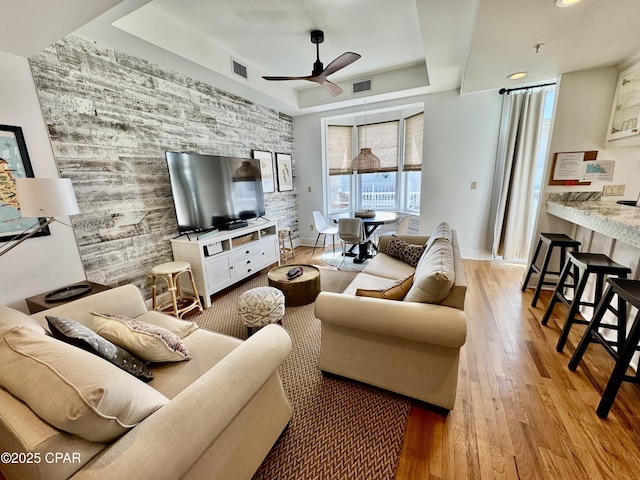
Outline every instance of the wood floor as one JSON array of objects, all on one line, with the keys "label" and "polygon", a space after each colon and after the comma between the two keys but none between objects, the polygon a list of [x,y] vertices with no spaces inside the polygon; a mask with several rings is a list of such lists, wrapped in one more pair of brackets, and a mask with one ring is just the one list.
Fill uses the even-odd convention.
[{"label": "wood floor", "polygon": [[[417,402],[412,406],[396,480],[477,479],[634,479],[640,477],[640,385],[623,384],[607,420],[598,418],[595,411],[614,361],[597,345],[590,345],[577,372],[568,371],[567,365],[584,328],[579,325],[574,326],[563,353],[556,353],[555,346],[566,309],[560,304],[547,326],[540,325],[551,292],[543,292],[536,308],[531,308],[532,290],[522,293],[520,287],[524,267],[500,262],[464,260],[468,284],[466,311],[469,323],[467,341],[462,350],[457,399],[454,409],[446,416],[433,412]],[[308,263],[322,265],[318,249],[313,257],[309,247],[299,247],[290,263]]]}]

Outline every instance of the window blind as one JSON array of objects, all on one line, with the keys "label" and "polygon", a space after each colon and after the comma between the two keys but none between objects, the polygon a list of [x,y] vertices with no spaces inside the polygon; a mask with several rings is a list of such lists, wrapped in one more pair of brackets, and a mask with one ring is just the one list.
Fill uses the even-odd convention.
[{"label": "window blind", "polygon": [[327,131],[327,143],[328,159],[329,175],[352,174],[351,164],[353,157],[353,127],[347,126],[329,125]]},{"label": "window blind", "polygon": [[358,142],[359,148],[369,147],[380,160],[381,164],[380,172],[389,172],[398,170],[398,158],[399,154],[398,150],[399,134],[399,121],[393,121],[366,125],[366,133],[365,130],[365,125],[358,126]]},{"label": "window blind", "polygon": [[404,157],[403,171],[421,171],[422,166],[423,144],[424,112],[405,118],[405,134]]}]

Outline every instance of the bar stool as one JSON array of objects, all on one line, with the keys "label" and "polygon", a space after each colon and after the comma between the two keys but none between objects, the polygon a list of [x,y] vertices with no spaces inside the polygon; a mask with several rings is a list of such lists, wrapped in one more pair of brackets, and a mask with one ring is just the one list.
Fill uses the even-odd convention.
[{"label": "bar stool", "polygon": [[[187,313],[197,308],[201,313],[203,310],[195,283],[190,264],[184,261],[175,261],[161,264],[153,267],[149,275],[152,288],[152,309],[160,311],[167,311],[170,306],[172,314],[176,317],[180,319]],[[171,298],[158,305],[156,296],[157,284],[157,277],[162,278],[165,282]],[[184,273],[188,274],[193,292],[193,296],[186,296],[181,294],[179,282],[179,276]]]},{"label": "bar stool", "polygon": [[[546,326],[557,302],[561,301],[570,308],[556,347],[557,352],[562,352],[573,324],[589,325],[588,321],[576,317],[579,313],[580,306],[592,307],[594,311],[602,298],[606,276],[616,275],[620,278],[626,278],[627,274],[631,273],[631,269],[615,262],[604,254],[590,253],[570,252],[566,263],[563,269],[559,280],[541,323]],[[596,274],[594,302],[583,301],[582,297],[588,280],[591,274]],[[573,298],[569,299],[563,291],[567,288],[573,289]],[[566,280],[568,276],[573,276],[573,284],[568,284]],[[572,267],[576,273],[571,273]]]},{"label": "bar stool", "polygon": [[[606,292],[598,306],[596,313],[591,321],[569,363],[569,369],[575,372],[590,342],[600,343],[604,348],[616,361],[615,365],[597,408],[597,415],[601,418],[606,418],[616,397],[622,382],[640,383],[640,370],[633,376],[627,375],[627,370],[634,353],[639,350],[640,334],[640,280],[613,278],[607,278],[609,285]],[[627,317],[628,305],[635,307],[638,311],[627,335]],[[617,325],[606,324],[602,322],[606,310],[612,311],[617,317],[618,321]],[[616,341],[608,340],[599,332],[600,328],[617,330]],[[618,295],[618,305],[616,310],[611,304],[614,295]]]},{"label": "bar stool", "polygon": [[[284,226],[278,228],[278,234],[280,246],[280,252],[281,258],[286,259],[288,253],[291,253],[292,257],[295,257],[294,249],[292,239],[291,228]],[[289,243],[289,247],[285,247],[285,241],[288,236]]]},{"label": "bar stool", "polygon": [[[544,285],[556,285],[556,282],[545,281],[545,275],[550,274],[560,275],[560,271],[549,271],[548,267],[554,248],[560,248],[560,270],[565,264],[567,250],[577,251],[581,243],[564,234],[544,233],[540,233],[537,246],[524,282],[522,288],[522,292],[526,289],[531,276],[533,272],[539,272],[540,276],[531,305],[535,308],[541,290]],[[541,268],[536,265],[537,258],[544,243],[547,247],[546,254]]]}]

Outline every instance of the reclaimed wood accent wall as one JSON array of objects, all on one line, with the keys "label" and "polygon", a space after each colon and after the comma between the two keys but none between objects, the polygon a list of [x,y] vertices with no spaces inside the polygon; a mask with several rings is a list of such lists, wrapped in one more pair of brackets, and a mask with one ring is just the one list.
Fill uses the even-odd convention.
[{"label": "reclaimed wood accent wall", "polygon": [[[293,154],[293,126],[291,117],[220,90],[216,87],[110,48],[70,35],[29,60],[60,175],[72,179],[81,213],[72,220],[82,260],[88,280],[111,286],[133,283],[149,293],[145,277],[153,265],[172,260],[170,241],[178,232],[164,151],[193,152],[218,155],[250,157],[253,149]],[[289,192],[265,193],[266,217],[289,226],[297,237],[296,188]]]}]

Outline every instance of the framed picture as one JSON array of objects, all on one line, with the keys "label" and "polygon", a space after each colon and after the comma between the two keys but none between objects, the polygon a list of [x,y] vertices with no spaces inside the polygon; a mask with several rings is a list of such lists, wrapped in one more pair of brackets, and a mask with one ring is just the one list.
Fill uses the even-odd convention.
[{"label": "framed picture", "polygon": [[[19,204],[15,182],[16,178],[34,178],[21,127],[4,125],[0,125],[0,242],[5,242],[22,237],[25,230],[33,227],[38,223],[45,223],[47,219],[24,218],[20,215]],[[33,236],[50,235],[48,227]]]},{"label": "framed picture", "polygon": [[278,180],[278,189],[280,192],[293,190],[293,183],[292,160],[291,155],[282,153],[276,153],[276,164]]},{"label": "framed picture", "polygon": [[252,158],[260,160],[263,193],[270,193],[275,192],[275,183],[273,167],[273,160],[272,153],[266,151],[252,150]]}]

